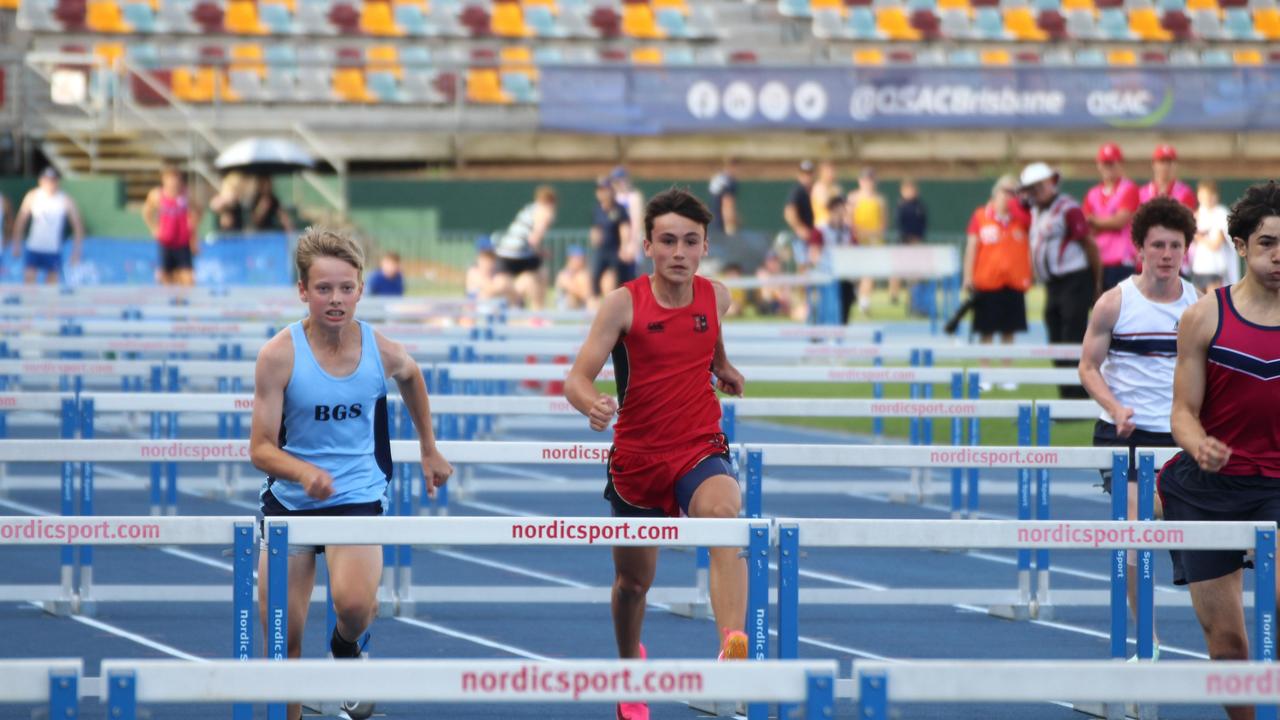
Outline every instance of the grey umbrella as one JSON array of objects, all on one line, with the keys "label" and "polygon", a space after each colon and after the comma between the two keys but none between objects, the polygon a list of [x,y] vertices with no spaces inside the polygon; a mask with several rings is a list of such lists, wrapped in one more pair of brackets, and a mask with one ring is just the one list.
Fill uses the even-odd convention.
[{"label": "grey umbrella", "polygon": [[233,144],[220,154],[215,161],[215,167],[222,171],[238,170],[258,174],[268,174],[286,172],[313,167],[315,162],[309,153],[290,140],[271,138],[247,138]]}]

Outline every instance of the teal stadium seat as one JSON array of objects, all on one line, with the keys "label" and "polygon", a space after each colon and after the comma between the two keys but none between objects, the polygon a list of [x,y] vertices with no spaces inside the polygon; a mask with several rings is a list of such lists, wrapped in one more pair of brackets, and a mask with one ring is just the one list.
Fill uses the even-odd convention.
[{"label": "teal stadium seat", "polygon": [[1201,58],[1203,65],[1214,67],[1226,67],[1233,66],[1235,63],[1230,53],[1226,50],[1218,48],[1203,50]]},{"label": "teal stadium seat", "polygon": [[1105,54],[1100,48],[1083,48],[1076,51],[1075,58],[1076,64],[1080,66],[1093,67],[1101,67],[1107,65],[1107,59]]},{"label": "teal stadium seat", "polygon": [[980,7],[975,9],[974,20],[972,30],[974,36],[979,39],[994,40],[1007,40],[1003,18],[998,7]]},{"label": "teal stadium seat", "polygon": [[1034,7],[1037,11],[1062,11],[1062,5],[1061,0],[1035,0]]},{"label": "teal stadium seat", "polygon": [[438,34],[436,29],[423,12],[422,7],[416,4],[397,4],[394,8],[394,18],[397,25],[405,30],[409,36],[418,37],[428,37]]},{"label": "teal stadium seat", "polygon": [[689,47],[677,46],[675,47],[665,48],[663,54],[664,64],[669,65],[682,65],[686,66],[694,64],[695,60],[694,53]]},{"label": "teal stadium seat", "polygon": [[1128,16],[1124,8],[1104,8],[1099,12],[1098,30],[1102,39],[1109,40],[1133,40],[1129,24]]},{"label": "teal stadium seat", "polygon": [[559,48],[551,46],[538,46],[533,49],[532,57],[535,65],[556,65],[564,63],[564,57],[562,52]]},{"label": "teal stadium seat", "polygon": [[1175,11],[1186,12],[1187,9],[1186,0],[1159,0],[1157,7],[1161,12]]},{"label": "teal stadium seat", "polygon": [[195,4],[193,0],[160,0],[159,13],[157,20],[157,30],[168,33],[190,33],[195,31],[196,24],[192,16],[192,12]]},{"label": "teal stadium seat", "polygon": [[407,99],[401,91],[398,80],[393,72],[382,70],[371,70],[366,72],[366,85],[369,91],[382,103],[404,103]]},{"label": "teal stadium seat", "polygon": [[259,3],[258,8],[259,20],[263,26],[267,28],[270,33],[276,35],[289,35],[295,32],[293,17],[287,6],[279,3]]},{"label": "teal stadium seat", "polygon": [[1169,64],[1173,66],[1184,67],[1193,67],[1201,65],[1201,59],[1199,53],[1192,49],[1183,47],[1171,50],[1169,54]]},{"label": "teal stadium seat", "polygon": [[812,8],[809,0],[778,0],[777,7],[780,14],[785,17],[808,19],[812,17]]},{"label": "teal stadium seat", "polygon": [[925,10],[937,13],[938,8],[937,0],[909,0],[908,5],[908,13],[919,10]]},{"label": "teal stadium seat", "polygon": [[975,49],[969,48],[960,48],[949,51],[947,59],[949,65],[965,67],[972,66],[979,66],[982,62],[979,54]]},{"label": "teal stadium seat", "polygon": [[156,69],[161,67],[161,61],[159,53],[155,45],[151,43],[135,42],[127,44],[125,54],[126,60],[132,65],[140,69]]},{"label": "teal stadium seat", "polygon": [[682,39],[689,38],[691,34],[684,14],[676,8],[658,8],[655,15],[656,23],[670,38]]},{"label": "teal stadium seat", "polygon": [[1249,9],[1242,7],[1230,7],[1225,10],[1223,30],[1227,38],[1238,40],[1249,40],[1258,39]]},{"label": "teal stadium seat", "polygon": [[880,38],[873,9],[866,7],[856,6],[849,8],[849,14],[844,31],[845,37],[861,40],[876,40]]},{"label": "teal stadium seat", "polygon": [[532,81],[527,73],[518,71],[501,73],[501,83],[503,91],[510,95],[516,103],[533,103],[537,101],[537,94]]},{"label": "teal stadium seat", "polygon": [[412,66],[421,68],[432,66],[432,56],[429,48],[419,45],[411,45],[399,48],[399,57],[402,67],[407,67]]},{"label": "teal stadium seat", "polygon": [[135,32],[142,33],[151,33],[155,31],[156,27],[155,15],[149,3],[141,2],[131,2],[124,5],[122,9],[125,22],[132,26]]},{"label": "teal stadium seat", "polygon": [[523,11],[523,15],[526,26],[530,28],[538,38],[560,38],[568,36],[568,31],[560,25],[550,8],[544,5],[526,5]]}]

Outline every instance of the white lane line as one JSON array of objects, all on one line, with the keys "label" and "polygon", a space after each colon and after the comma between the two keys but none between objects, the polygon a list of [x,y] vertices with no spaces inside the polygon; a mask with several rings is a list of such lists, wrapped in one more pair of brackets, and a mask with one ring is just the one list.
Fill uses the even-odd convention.
[{"label": "white lane line", "polygon": [[553,583],[558,583],[567,587],[584,588],[593,587],[588,584],[554,575],[498,561],[488,559],[453,550],[436,549],[430,551],[441,556],[490,568],[504,571],[509,573]]},{"label": "white lane line", "polygon": [[[1029,620],[1031,624],[1047,627],[1106,640],[1110,639],[1110,634],[1090,629],[1049,620]],[[1209,655],[1183,648],[1170,645],[1160,642],[1160,653],[1171,653],[1199,659],[1210,660]],[[965,611],[987,615],[989,610],[982,607],[964,604],[957,604],[952,607]],[[1126,638],[1127,644],[1136,646],[1136,638]]]},{"label": "white lane line", "polygon": [[479,645],[517,656],[532,660],[545,661],[553,660],[553,658],[492,640],[484,637],[463,632],[440,625],[410,617],[394,617],[396,621],[457,639],[465,640]]},{"label": "white lane line", "polygon": [[51,516],[52,514],[40,508],[4,498],[0,498],[0,505],[29,515],[42,516]]},{"label": "white lane line", "polygon": [[[199,662],[207,662],[207,659],[192,655],[160,642],[153,640],[102,621],[76,614],[66,616],[74,621],[152,649],[180,659]],[[38,608],[43,608],[40,603],[29,603]]]},{"label": "white lane line", "polygon": [[463,501],[457,501],[457,504],[471,507],[500,516],[527,517],[535,517],[533,513],[526,512],[512,507],[474,500],[469,500]]}]

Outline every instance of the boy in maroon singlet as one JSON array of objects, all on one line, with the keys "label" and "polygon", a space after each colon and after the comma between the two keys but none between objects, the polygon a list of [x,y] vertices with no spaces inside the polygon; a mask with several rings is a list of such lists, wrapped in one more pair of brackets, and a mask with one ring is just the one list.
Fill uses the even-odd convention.
[{"label": "boy in maroon singlet", "polygon": [[[726,358],[719,323],[731,301],[725,286],[695,275],[701,259],[707,252],[707,226],[713,217],[701,201],[684,190],[672,189],[655,196],[645,207],[643,252],[653,261],[654,272],[626,283],[605,297],[566,382],[565,397],[589,419],[592,430],[604,431],[617,414],[604,494],[618,517],[666,517],[737,518],[740,508],[740,493],[720,424],[720,406],[714,389],[741,396],[745,380]],[[615,547],[612,612],[620,658],[644,658],[640,637],[647,592],[655,576],[657,547]],[[746,566],[736,547],[711,549],[710,598],[720,636],[722,659],[745,659]],[[618,391],[618,401],[594,388],[594,380],[612,352]],[[648,710],[644,703],[621,703],[616,710],[619,720],[648,719]]]},{"label": "boy in maroon singlet", "polygon": [[[1280,427],[1275,414],[1280,404],[1280,186],[1274,182],[1249,188],[1232,209],[1227,226],[1238,253],[1246,262],[1247,273],[1240,282],[1206,295],[1184,313],[1180,324],[1171,421],[1173,437],[1183,450],[1161,469],[1158,486],[1167,521],[1280,521]],[[1249,654],[1242,602],[1242,568],[1248,565],[1242,551],[1172,551],[1176,584],[1190,584],[1191,597],[1213,660],[1246,660]],[[1227,706],[1231,720],[1253,720],[1253,707]]]}]

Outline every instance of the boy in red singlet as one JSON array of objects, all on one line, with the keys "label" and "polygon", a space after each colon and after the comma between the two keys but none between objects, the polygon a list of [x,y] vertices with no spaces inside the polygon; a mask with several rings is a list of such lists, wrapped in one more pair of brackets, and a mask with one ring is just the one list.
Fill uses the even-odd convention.
[{"label": "boy in red singlet", "polygon": [[[589,419],[592,430],[603,431],[617,414],[604,495],[611,503],[613,516],[735,518],[740,512],[740,493],[720,426],[720,407],[714,389],[741,396],[745,379],[726,358],[719,323],[731,301],[725,286],[695,275],[701,259],[707,252],[707,226],[713,217],[701,201],[684,190],[672,189],[655,196],[644,208],[644,253],[653,260],[654,273],[626,283],[605,297],[566,382],[565,397]],[[612,612],[620,658],[644,658],[640,637],[647,592],[655,576],[657,547],[615,547]],[[748,640],[742,631],[746,609],[746,566],[736,547],[711,549],[710,598],[721,640],[721,659],[744,659]],[[597,391],[593,381],[612,352],[619,400]],[[619,720],[647,720],[649,713],[644,703],[621,703],[616,710]]]},{"label": "boy in red singlet", "polygon": [[[1231,210],[1228,227],[1237,251],[1246,261],[1246,274],[1240,282],[1207,295],[1186,311],[1180,323],[1171,422],[1173,437],[1183,450],[1161,469],[1158,487],[1167,521],[1280,521],[1280,423],[1275,422],[1275,411],[1280,405],[1280,186],[1274,182],[1249,188]],[[1172,551],[1176,584],[1190,584],[1191,597],[1213,660],[1246,660],[1249,654],[1242,602],[1242,568],[1248,565],[1242,551]],[[1253,720],[1253,707],[1227,706],[1231,720]]]}]

